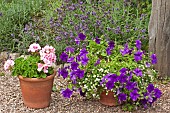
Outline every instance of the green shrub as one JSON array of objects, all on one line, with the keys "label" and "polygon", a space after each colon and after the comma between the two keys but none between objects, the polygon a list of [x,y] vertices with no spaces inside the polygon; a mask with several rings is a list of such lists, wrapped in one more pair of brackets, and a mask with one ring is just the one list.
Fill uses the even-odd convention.
[{"label": "green shrub", "polygon": [[37,12],[40,12],[44,5],[46,0],[6,0],[2,0],[0,3],[0,10],[1,14],[0,19],[0,40],[1,42],[0,47],[0,51],[8,50],[12,51],[16,51],[17,48],[15,48],[20,41],[22,40],[19,34],[23,29],[25,24],[30,21],[30,20],[32,16],[37,14]]}]

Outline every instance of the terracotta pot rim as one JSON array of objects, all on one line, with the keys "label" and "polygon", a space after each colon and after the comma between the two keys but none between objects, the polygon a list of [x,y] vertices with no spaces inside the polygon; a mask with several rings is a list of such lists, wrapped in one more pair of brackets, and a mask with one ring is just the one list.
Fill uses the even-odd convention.
[{"label": "terracotta pot rim", "polygon": [[30,78],[24,77],[20,75],[17,77],[22,80],[31,82],[35,82],[39,81],[40,82],[50,80],[56,75],[56,71],[55,70],[53,74],[48,76],[45,78]]}]

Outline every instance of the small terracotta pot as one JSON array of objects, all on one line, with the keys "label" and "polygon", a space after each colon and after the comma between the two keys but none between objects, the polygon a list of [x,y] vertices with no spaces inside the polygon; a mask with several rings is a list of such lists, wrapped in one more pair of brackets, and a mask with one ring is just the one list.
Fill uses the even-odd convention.
[{"label": "small terracotta pot", "polygon": [[18,76],[20,83],[21,90],[22,94],[23,101],[26,106],[32,108],[44,108],[48,106],[49,106],[51,98],[51,94],[53,85],[54,78],[56,74],[56,72],[55,72],[51,75],[46,77],[45,79],[41,78],[40,79],[38,78],[23,78],[22,76]]},{"label": "small terracotta pot", "polygon": [[100,100],[98,101],[104,105],[111,106],[117,106],[118,104],[116,98],[114,97],[114,93],[112,91],[108,91],[108,93],[106,96],[106,91],[103,91],[100,95]]}]

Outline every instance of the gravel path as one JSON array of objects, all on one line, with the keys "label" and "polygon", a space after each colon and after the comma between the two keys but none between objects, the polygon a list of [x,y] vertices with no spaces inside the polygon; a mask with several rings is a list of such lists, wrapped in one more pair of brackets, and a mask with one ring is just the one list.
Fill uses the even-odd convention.
[{"label": "gravel path", "polygon": [[[21,96],[19,82],[17,77],[11,77],[9,73],[5,75],[7,76],[0,76],[0,113],[122,113],[121,106],[115,107],[111,107],[105,106],[99,103],[98,100],[85,100],[85,99],[81,97],[76,95],[74,96],[70,99],[65,99],[61,96],[59,92],[52,92],[52,100],[50,106],[44,109],[31,109],[24,106],[22,99],[22,94]],[[169,83],[165,85],[160,83],[159,88],[162,90],[163,94],[161,98],[162,99],[157,100],[157,101],[153,106],[146,110],[145,110],[141,108],[137,108],[139,109],[133,113],[145,113],[143,112],[150,113],[166,113],[170,112],[170,83]],[[58,79],[56,76],[54,83],[57,83],[57,79]],[[123,113],[127,113],[129,112],[125,112]]]}]

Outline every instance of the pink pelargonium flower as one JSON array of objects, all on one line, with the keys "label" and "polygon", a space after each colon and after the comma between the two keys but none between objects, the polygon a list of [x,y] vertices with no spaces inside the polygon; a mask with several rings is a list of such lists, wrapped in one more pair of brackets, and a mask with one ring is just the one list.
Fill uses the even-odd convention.
[{"label": "pink pelargonium flower", "polygon": [[9,59],[5,62],[4,66],[4,70],[9,70],[13,65],[14,67],[14,63],[15,64],[13,60]]},{"label": "pink pelargonium flower", "polygon": [[42,57],[43,62],[44,60],[44,63],[51,66],[52,64],[56,62],[56,55],[53,53],[49,53],[51,54],[45,54],[43,59]]},{"label": "pink pelargonium flower", "polygon": [[49,54],[50,53],[55,53],[55,48],[51,46],[47,45],[43,48],[42,47],[42,52],[45,53]]},{"label": "pink pelargonium flower", "polygon": [[37,69],[39,72],[43,70],[44,73],[48,73],[48,68],[49,66],[45,64],[39,63],[38,64],[38,69]]},{"label": "pink pelargonium flower", "polygon": [[41,49],[40,45],[35,43],[34,43],[30,45],[28,51],[29,52],[35,52]]}]

